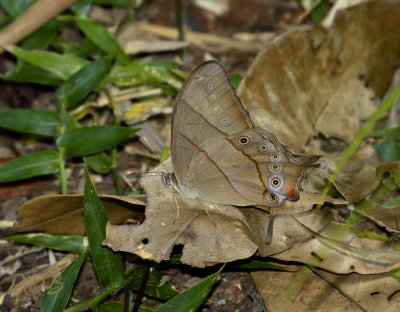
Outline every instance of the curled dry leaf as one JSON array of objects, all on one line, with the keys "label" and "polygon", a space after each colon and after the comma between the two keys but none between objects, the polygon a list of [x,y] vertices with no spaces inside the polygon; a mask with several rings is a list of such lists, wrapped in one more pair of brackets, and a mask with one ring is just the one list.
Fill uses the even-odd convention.
[{"label": "curled dry leaf", "polygon": [[[262,295],[268,311],[332,311],[336,312],[347,311],[367,311],[372,312],[377,311],[397,312],[400,304],[400,297],[398,293],[400,286],[400,281],[389,275],[361,275],[354,273],[346,275],[336,275],[320,270],[316,270],[316,274],[310,274],[305,283],[302,284],[295,296],[283,290],[298,285],[298,272],[262,271],[252,274],[256,286],[260,291]],[[301,267],[296,266],[299,270]]]},{"label": "curled dry leaf", "polygon": [[[70,195],[51,194],[37,197],[26,202],[18,208],[17,213],[19,217],[20,223],[13,225],[12,232],[23,232],[40,231],[52,233],[73,234],[85,234],[85,230],[83,214],[83,195],[78,194]],[[112,223],[117,224],[122,222],[129,218],[135,218],[140,219],[143,214],[143,209],[144,203],[131,197],[125,196],[99,195],[101,200]]]},{"label": "curled dry leaf", "polygon": [[[221,262],[226,262],[249,257],[258,250],[262,256],[266,256],[278,253],[291,248],[297,242],[302,239],[308,239],[309,235],[285,215],[278,216],[274,224],[273,240],[270,245],[266,244],[266,240],[269,215],[264,211],[254,208],[242,208],[226,205],[218,205],[197,200],[185,198],[174,192],[172,188],[166,185],[161,175],[148,174],[139,181],[147,194],[146,217],[144,222],[139,225],[114,225],[108,224],[106,230],[106,238],[103,243],[115,250],[124,251],[134,253],[145,259],[149,259],[158,262],[169,259],[171,251],[175,245],[183,245],[181,262],[192,266],[201,267]],[[295,202],[288,202],[278,209],[293,211],[293,213],[310,210],[313,204],[318,201],[319,195],[305,193],[301,195],[302,200]],[[325,211],[317,216],[309,213],[299,216],[304,223],[318,231],[329,223],[330,214]],[[173,168],[169,159],[153,170],[156,172],[170,173]]]}]

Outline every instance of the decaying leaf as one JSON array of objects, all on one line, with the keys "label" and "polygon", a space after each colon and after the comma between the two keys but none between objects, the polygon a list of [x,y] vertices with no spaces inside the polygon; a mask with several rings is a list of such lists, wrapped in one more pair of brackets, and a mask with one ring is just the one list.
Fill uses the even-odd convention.
[{"label": "decaying leaf", "polygon": [[[349,229],[340,224],[332,223],[318,233],[312,231],[308,231],[313,238],[301,243],[296,244],[289,250],[274,256],[276,258],[282,260],[290,261],[311,262],[313,256],[321,257],[325,253],[326,247],[330,250],[327,255],[323,257],[323,261],[316,264],[319,267],[340,274],[355,272],[363,274],[374,274],[388,272],[400,266],[400,251],[396,248],[394,243],[367,239],[360,239]],[[331,238],[338,235],[343,230],[340,240]]]},{"label": "decaying leaf", "polygon": [[[49,194],[37,197],[26,202],[18,208],[17,213],[21,222],[14,225],[12,229],[14,232],[43,231],[43,232],[69,234],[85,234],[83,214],[83,195],[76,194],[72,195]],[[99,195],[102,202],[111,221],[115,224],[121,223],[129,218],[140,218],[142,215],[142,211],[144,204],[142,201],[126,196]]]},{"label": "decaying leaf", "polygon": [[[354,273],[346,275],[341,275],[331,274],[322,270],[315,270],[319,277],[313,274],[309,275],[305,282],[299,284],[299,277],[298,272],[261,271],[256,274],[252,274],[254,282],[261,293],[268,311],[332,311],[336,312],[347,311],[366,311],[370,312],[379,311],[397,312],[400,304],[400,297],[398,291],[400,288],[400,281],[389,275],[361,275]],[[288,291],[295,286],[300,286],[298,292],[294,295]]]},{"label": "decaying leaf", "polygon": [[238,93],[256,124],[276,134],[279,139],[289,145],[296,152],[304,151],[308,140],[318,132],[331,136],[351,141],[360,129],[361,123],[375,112],[377,105],[374,96],[382,97],[388,88],[395,69],[393,65],[399,57],[400,42],[396,39],[400,29],[400,7],[397,1],[372,1],[338,13],[332,27],[327,32],[321,43],[315,45],[311,31],[295,29],[271,42],[268,48],[259,54],[238,89]]},{"label": "decaying leaf", "polygon": [[[310,262],[312,255],[316,256],[324,260],[316,264],[319,267],[339,274],[354,272],[365,274],[374,274],[387,272],[400,267],[400,252],[394,242],[389,239],[379,240],[358,237],[351,227],[331,221],[330,224],[317,233],[308,225],[306,225],[295,216],[294,222],[301,226],[309,235],[309,238],[292,246],[293,248],[279,254],[275,254],[274,257],[281,260],[293,261]],[[377,220],[381,220],[389,221],[388,224],[380,221],[379,225],[389,230],[395,221],[390,222],[387,218],[386,209],[382,208],[387,195],[398,189],[400,185],[399,174],[400,163],[386,163],[377,167],[375,180],[379,182],[379,187],[368,198],[356,205],[353,209],[358,213],[367,217],[374,215]],[[399,213],[399,211],[391,210],[392,213]]]},{"label": "decaying leaf", "polygon": [[[325,259],[318,265],[334,272],[345,273],[349,272],[370,273],[386,272],[399,266],[399,254],[391,244],[360,239],[351,232],[332,243],[329,236],[337,230],[329,207],[317,210],[310,210],[319,200],[319,194],[333,170],[344,149],[327,148],[331,136],[342,142],[350,142],[360,129],[363,121],[370,117],[377,108],[376,96],[382,97],[390,82],[393,72],[392,63],[398,60],[400,47],[395,32],[400,33],[400,5],[392,1],[366,3],[340,13],[322,41],[318,44],[313,41],[312,31],[294,30],[274,40],[267,49],[259,55],[250,69],[239,90],[239,95],[258,125],[273,133],[296,152],[323,155],[320,168],[314,169],[303,184],[307,192],[301,192],[299,201],[286,203],[283,207],[271,209],[276,214],[271,245],[265,242],[269,220],[269,214],[256,208],[242,208],[207,203],[182,197],[165,185],[161,176],[145,176],[141,182],[148,198],[145,221],[141,225],[123,226],[108,225],[105,243],[115,250],[127,251],[158,262],[169,257],[174,245],[183,245],[181,262],[201,267],[215,263],[241,259],[253,254],[257,249],[261,256],[273,256],[280,259],[307,262],[312,254],[317,254],[322,247],[330,244],[332,260]],[[372,144],[367,142],[360,146],[338,177],[335,185],[338,192],[333,190],[326,202],[344,205],[359,202],[371,193],[381,182],[383,177],[378,168],[380,162]],[[155,170],[171,173],[171,164],[167,162]],[[323,133],[325,138],[316,138],[317,133]]]}]

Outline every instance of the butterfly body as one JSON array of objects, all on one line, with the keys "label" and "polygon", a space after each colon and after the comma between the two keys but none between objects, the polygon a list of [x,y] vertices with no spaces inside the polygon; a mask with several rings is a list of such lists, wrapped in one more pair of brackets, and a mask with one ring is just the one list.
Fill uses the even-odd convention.
[{"label": "butterfly body", "polygon": [[190,198],[197,198],[209,202],[239,206],[277,207],[282,205],[287,200],[297,200],[299,196],[299,184],[306,174],[308,168],[318,166],[314,164],[319,157],[313,155],[309,156],[293,154],[288,146],[284,145],[271,133],[263,129],[254,127],[249,115],[236,95],[227,75],[219,63],[212,61],[204,63],[194,70],[185,83],[180,92],[174,109],[172,125],[172,160],[174,172],[174,186],[178,192]]}]

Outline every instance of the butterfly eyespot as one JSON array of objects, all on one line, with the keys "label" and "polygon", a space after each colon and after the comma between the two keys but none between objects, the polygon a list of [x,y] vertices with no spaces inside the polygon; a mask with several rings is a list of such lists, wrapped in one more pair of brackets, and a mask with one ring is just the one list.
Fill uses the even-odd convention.
[{"label": "butterfly eyespot", "polygon": [[214,94],[213,93],[210,97],[211,100],[215,100],[216,99],[216,95]]},{"label": "butterfly eyespot", "polygon": [[279,161],[279,155],[277,154],[273,154],[272,156],[273,160],[277,161],[278,159]]},{"label": "butterfly eyespot", "polygon": [[218,112],[220,109],[221,108],[217,105],[213,105],[211,108],[212,111],[214,112]]},{"label": "butterfly eyespot", "polygon": [[248,144],[250,140],[247,136],[243,136],[241,137],[240,137],[238,141],[240,143],[238,144],[244,145]]},{"label": "butterfly eyespot", "polygon": [[213,85],[212,84],[208,84],[208,88],[211,89],[213,88]]},{"label": "butterfly eyespot", "polygon": [[277,196],[276,195],[272,193],[268,193],[267,196],[270,201],[276,201],[277,200]]},{"label": "butterfly eyespot", "polygon": [[271,178],[271,183],[273,187],[279,187],[281,184],[281,180],[278,178],[273,178],[272,180]]},{"label": "butterfly eyespot", "polygon": [[231,124],[231,119],[229,117],[225,116],[221,116],[220,118],[219,116],[219,120],[218,118],[220,124],[226,126]]},{"label": "butterfly eyespot", "polygon": [[280,166],[276,165],[272,165],[271,168],[273,171],[278,171],[280,168]]},{"label": "butterfly eyespot", "polygon": [[260,150],[264,151],[268,150],[268,146],[264,143],[260,144],[260,148],[259,146]]}]

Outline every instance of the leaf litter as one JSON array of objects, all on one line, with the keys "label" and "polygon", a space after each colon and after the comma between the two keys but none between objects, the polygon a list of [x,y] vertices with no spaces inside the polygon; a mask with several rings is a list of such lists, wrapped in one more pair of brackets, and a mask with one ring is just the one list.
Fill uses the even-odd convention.
[{"label": "leaf litter", "polygon": [[[345,299],[334,305],[330,301],[335,292],[333,288],[325,290],[330,296],[313,296],[298,293],[296,299],[288,305],[295,311],[302,311],[321,304],[311,298],[324,298],[325,306],[336,306],[337,311],[347,309],[357,311],[371,308],[371,298],[376,300],[372,306],[377,307],[384,302],[390,312],[397,305],[395,293],[400,287],[400,282],[389,275],[370,275],[387,272],[400,267],[400,253],[392,241],[378,241],[359,237],[350,230],[337,241],[333,235],[342,224],[336,221],[335,208],[352,207],[357,203],[368,199],[375,189],[386,181],[386,176],[396,176],[397,164],[382,166],[376,151],[369,140],[363,142],[337,178],[323,208],[313,210],[327,181],[343,151],[332,148],[330,141],[351,142],[366,120],[375,112],[391,81],[394,71],[393,63],[398,59],[399,43],[396,38],[399,31],[400,6],[397,1],[369,2],[338,12],[333,24],[321,40],[316,40],[315,29],[295,29],[277,38],[257,57],[239,88],[238,93],[256,124],[276,134],[278,138],[298,152],[323,155],[320,168],[313,169],[306,180],[299,201],[287,204],[277,212],[272,243],[268,245],[265,240],[269,215],[255,208],[241,208],[214,204],[183,198],[165,185],[161,176],[147,175],[140,182],[147,194],[146,217],[144,222],[134,225],[107,225],[107,236],[104,243],[115,250],[127,251],[157,262],[168,259],[175,244],[183,246],[181,262],[199,267],[246,258],[258,251],[260,256],[270,256],[283,260],[307,263],[326,245],[330,250],[315,266],[330,271],[329,276],[335,288],[341,288],[353,301]],[[263,282],[265,275],[282,274],[268,271],[252,273],[267,306],[273,303],[271,290],[279,292],[293,284],[293,280],[283,277],[285,283]],[[171,164],[168,160],[154,170],[171,174]],[[306,307],[295,307],[303,296],[307,297]],[[335,275],[354,272],[364,275]],[[317,278],[318,283],[328,284]],[[379,204],[376,208],[379,215]]]}]

